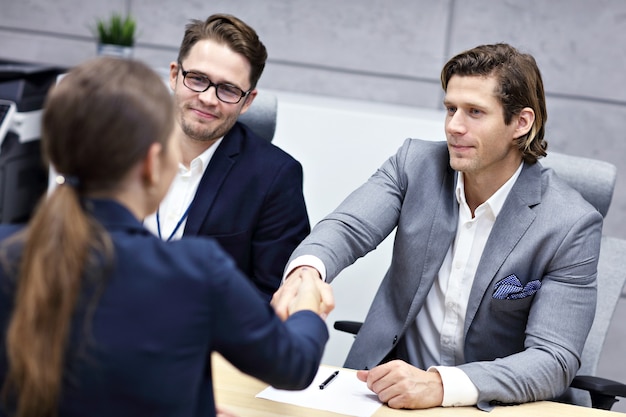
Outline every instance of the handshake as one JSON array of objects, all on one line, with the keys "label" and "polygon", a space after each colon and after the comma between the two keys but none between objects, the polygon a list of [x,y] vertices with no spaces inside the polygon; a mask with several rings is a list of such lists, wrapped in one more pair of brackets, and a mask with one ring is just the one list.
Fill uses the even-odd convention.
[{"label": "handshake", "polygon": [[286,277],[281,286],[274,294],[272,298],[271,303],[276,313],[282,320],[286,320],[291,314],[301,310],[311,310],[318,314],[321,318],[325,320],[329,313],[334,309],[335,303],[333,293],[329,284],[322,281],[318,272],[313,267],[303,266],[295,269]]}]

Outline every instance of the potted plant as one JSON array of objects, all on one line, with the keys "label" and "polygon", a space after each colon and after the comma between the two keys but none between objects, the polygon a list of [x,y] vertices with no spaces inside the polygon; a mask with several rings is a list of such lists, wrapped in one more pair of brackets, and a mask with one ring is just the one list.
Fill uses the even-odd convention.
[{"label": "potted plant", "polygon": [[118,13],[113,13],[109,18],[97,20],[95,30],[98,41],[98,55],[110,55],[127,58],[131,58],[135,41],[136,29],[136,20],[129,14],[125,17]]}]

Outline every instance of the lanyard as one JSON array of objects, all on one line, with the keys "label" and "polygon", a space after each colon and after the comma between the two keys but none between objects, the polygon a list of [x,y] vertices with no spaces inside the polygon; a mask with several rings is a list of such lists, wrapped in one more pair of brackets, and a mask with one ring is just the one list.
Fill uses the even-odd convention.
[{"label": "lanyard", "polygon": [[[185,211],[168,238],[167,238],[166,242],[169,242],[174,236],[180,227],[187,217],[191,206],[191,204],[190,204]],[[158,237],[163,240],[163,238],[161,232],[160,219],[159,210],[157,210],[156,217],[156,218]]]}]

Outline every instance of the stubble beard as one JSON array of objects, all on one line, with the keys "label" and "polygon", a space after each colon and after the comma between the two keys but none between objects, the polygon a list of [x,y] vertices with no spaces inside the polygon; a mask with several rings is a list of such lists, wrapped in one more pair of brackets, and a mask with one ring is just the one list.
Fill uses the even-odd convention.
[{"label": "stubble beard", "polygon": [[474,158],[468,158],[452,157],[451,155],[450,160],[450,167],[456,171],[470,173],[474,172],[480,164],[478,160]]},{"label": "stubble beard", "polygon": [[226,119],[217,126],[213,128],[205,126],[198,122],[192,121],[187,121],[183,114],[180,118],[180,123],[183,133],[193,141],[202,142],[212,142],[224,136],[233,127],[235,120]]},{"label": "stubble beard", "polygon": [[208,142],[213,140],[216,138],[215,134],[215,130],[206,128],[202,129],[195,126],[191,123],[187,123],[183,118],[181,121],[181,127],[184,134],[191,139],[195,141],[202,142]]}]

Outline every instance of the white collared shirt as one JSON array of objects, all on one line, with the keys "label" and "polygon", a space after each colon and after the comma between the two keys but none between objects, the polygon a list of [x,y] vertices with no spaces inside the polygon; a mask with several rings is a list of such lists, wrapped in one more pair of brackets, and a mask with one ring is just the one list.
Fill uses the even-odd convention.
[{"label": "white collared shirt", "polygon": [[[166,195],[162,201],[156,213],[146,217],[143,222],[145,227],[157,236],[166,241],[171,240],[177,240],[182,238],[187,219],[187,211],[191,204],[194,198],[201,179],[215,151],[223,139],[221,138],[206,150],[191,161],[189,168],[180,163],[175,177]],[[159,223],[157,225],[157,212],[159,219]],[[180,226],[176,227],[180,221]]]},{"label": "white collared shirt", "polygon": [[407,333],[407,340],[417,340],[417,345],[407,345],[409,360],[414,363],[421,363],[438,371],[442,377],[444,388],[443,406],[475,405],[478,397],[477,389],[464,372],[454,366],[464,363],[464,331],[465,317],[475,274],[487,241],[497,217],[522,169],[522,163],[513,176],[486,201],[477,207],[473,218],[465,197],[464,178],[462,174],[457,172],[456,198],[459,205],[459,215],[456,236],[446,255],[439,272],[422,308],[418,314],[414,325]]}]

